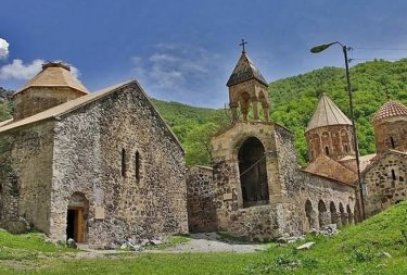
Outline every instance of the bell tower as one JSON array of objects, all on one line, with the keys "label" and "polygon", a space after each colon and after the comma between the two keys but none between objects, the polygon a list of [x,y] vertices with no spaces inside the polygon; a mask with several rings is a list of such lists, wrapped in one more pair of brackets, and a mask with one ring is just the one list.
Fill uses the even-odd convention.
[{"label": "bell tower", "polygon": [[[267,82],[261,73],[247,55],[245,48],[246,42],[242,38],[242,52],[240,58],[235,67],[227,83],[229,90],[229,105],[232,111],[233,119],[234,122],[242,120],[244,122],[249,122],[249,113],[253,114],[252,120],[257,121],[261,121],[269,122],[269,112],[268,87]],[[262,110],[262,119],[259,110],[260,106]],[[241,112],[242,118],[239,117],[239,111]]]}]

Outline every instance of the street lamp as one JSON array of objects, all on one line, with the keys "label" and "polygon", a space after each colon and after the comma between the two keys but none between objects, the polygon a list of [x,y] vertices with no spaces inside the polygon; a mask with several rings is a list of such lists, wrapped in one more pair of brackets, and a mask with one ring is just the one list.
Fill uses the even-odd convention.
[{"label": "street lamp", "polygon": [[336,44],[341,46],[344,55],[345,63],[346,74],[347,88],[348,93],[351,116],[352,126],[354,139],[353,139],[356,157],[357,174],[361,205],[361,213],[362,219],[365,219],[365,209],[363,191],[363,187],[361,179],[360,164],[359,152],[358,145],[356,129],[354,112],[353,103],[353,98],[351,89],[351,85],[349,72],[349,68],[348,51],[350,48],[337,41],[331,43],[319,45],[312,48],[310,50],[311,53],[319,53],[327,49],[331,46]]}]

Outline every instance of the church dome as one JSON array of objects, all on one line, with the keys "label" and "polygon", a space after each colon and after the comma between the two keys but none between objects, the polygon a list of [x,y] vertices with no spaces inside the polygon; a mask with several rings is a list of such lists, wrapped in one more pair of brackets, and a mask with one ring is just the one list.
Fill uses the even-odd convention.
[{"label": "church dome", "polygon": [[390,102],[386,102],[375,114],[374,113],[373,120],[375,123],[379,123],[387,118],[394,117],[398,117],[403,116],[407,117],[407,107],[402,104],[398,102],[392,101],[388,101]]},{"label": "church dome", "polygon": [[73,89],[79,92],[84,94],[88,94],[89,92],[86,88],[73,74],[69,65],[65,64],[61,62],[49,62],[42,65],[42,71],[38,73],[35,77],[30,80],[18,91],[14,95],[14,96],[30,88],[35,87],[68,87]]},{"label": "church dome", "polygon": [[305,131],[306,132],[310,131],[310,130],[325,126],[342,125],[352,125],[351,121],[339,108],[326,94],[323,94],[320,99],[318,103],[317,107]]}]

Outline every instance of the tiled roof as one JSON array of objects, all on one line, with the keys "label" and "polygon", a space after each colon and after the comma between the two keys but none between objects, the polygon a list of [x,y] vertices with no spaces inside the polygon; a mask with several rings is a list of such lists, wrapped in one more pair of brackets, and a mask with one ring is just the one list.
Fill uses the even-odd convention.
[{"label": "tiled roof", "polygon": [[316,109],[305,131],[309,131],[309,130],[324,126],[335,125],[352,125],[351,121],[327,95],[323,94],[319,101]]},{"label": "tiled roof", "polygon": [[398,102],[392,101],[388,101],[390,102],[387,102],[374,114],[373,119],[374,122],[379,122],[384,119],[390,117],[407,116],[407,107],[404,105]]},{"label": "tiled roof", "polygon": [[69,87],[74,89],[87,95],[89,92],[83,84],[73,75],[69,66],[65,64],[58,62],[51,62],[49,63],[43,64],[42,69],[43,70],[30,80],[19,90],[13,95],[15,95],[31,87]]},{"label": "tiled roof", "polygon": [[232,73],[227,83],[227,86],[230,87],[249,80],[251,79],[255,79],[259,81],[265,85],[268,86],[267,82],[261,73],[250,59],[245,52],[243,52]]},{"label": "tiled roof", "polygon": [[357,179],[357,174],[349,168],[334,160],[323,154],[320,154],[315,160],[308,165],[304,170],[305,171],[312,174],[318,175],[335,180],[348,185],[354,185],[354,183]]}]

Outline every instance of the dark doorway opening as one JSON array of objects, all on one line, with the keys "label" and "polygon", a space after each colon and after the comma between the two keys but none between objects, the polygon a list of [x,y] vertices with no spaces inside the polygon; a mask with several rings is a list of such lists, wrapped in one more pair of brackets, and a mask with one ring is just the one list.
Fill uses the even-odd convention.
[{"label": "dark doorway opening", "polygon": [[67,225],[66,229],[67,239],[71,238],[75,240],[75,242],[79,243],[83,243],[85,240],[85,228],[84,209],[82,208],[75,208],[73,209],[68,209],[67,216]]},{"label": "dark doorway opening", "polygon": [[67,227],[66,229],[67,239],[71,239],[69,238],[75,239],[75,214],[76,216],[75,210],[71,209],[68,209],[67,218]]},{"label": "dark doorway opening", "polygon": [[265,150],[261,142],[256,137],[249,137],[242,145],[238,153],[241,189],[243,201],[243,207],[247,207],[255,205],[267,204],[269,202],[269,198],[267,174]]}]

